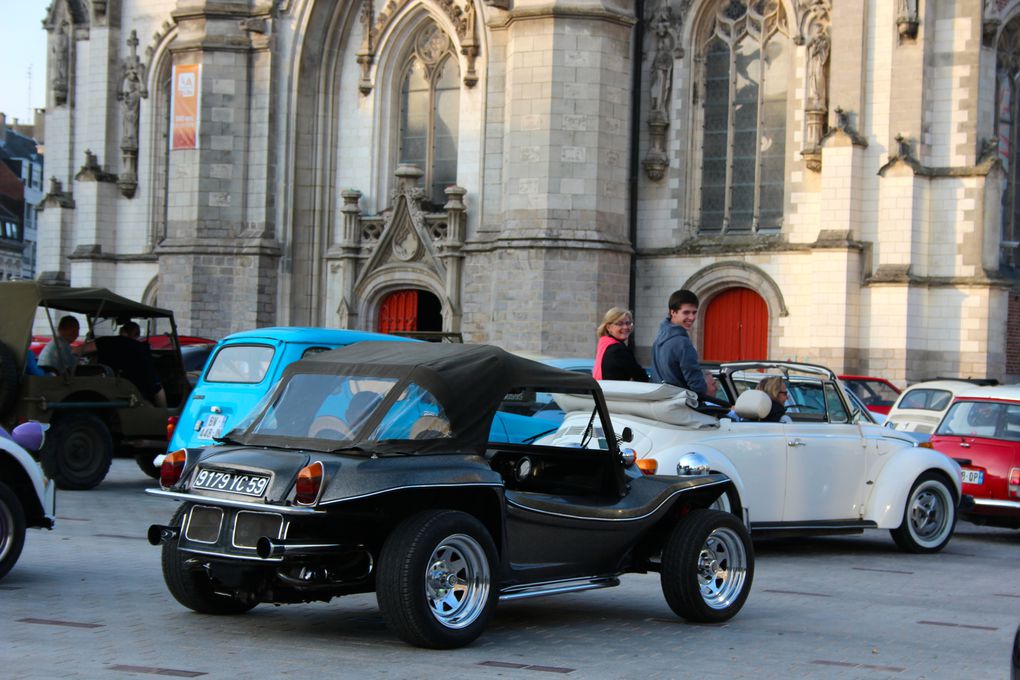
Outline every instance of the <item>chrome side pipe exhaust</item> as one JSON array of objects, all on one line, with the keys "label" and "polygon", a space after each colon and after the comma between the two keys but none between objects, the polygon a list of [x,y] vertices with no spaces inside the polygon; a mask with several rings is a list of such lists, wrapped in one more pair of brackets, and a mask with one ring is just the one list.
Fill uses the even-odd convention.
[{"label": "chrome side pipe exhaust", "polygon": [[266,559],[271,557],[319,555],[341,552],[344,548],[341,544],[333,543],[322,544],[283,540],[266,537],[260,537],[256,545],[256,552],[260,558]]},{"label": "chrome side pipe exhaust", "polygon": [[149,543],[154,546],[157,546],[176,539],[179,537],[179,529],[176,527],[154,524],[149,527],[147,534],[147,538]]}]

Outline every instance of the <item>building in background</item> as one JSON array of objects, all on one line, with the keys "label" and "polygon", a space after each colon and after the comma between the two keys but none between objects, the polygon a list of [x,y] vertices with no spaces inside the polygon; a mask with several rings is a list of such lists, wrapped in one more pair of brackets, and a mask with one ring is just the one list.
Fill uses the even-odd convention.
[{"label": "building in background", "polygon": [[0,192],[0,280],[34,279],[37,248],[37,208],[43,197],[43,155],[35,136],[42,132],[42,111],[37,111],[35,122],[31,125],[20,124],[16,117],[9,124],[4,114],[0,113]]},{"label": "building in background", "polygon": [[461,332],[465,339],[551,355],[593,353],[595,324],[607,308],[620,304],[636,310],[638,354],[647,353],[671,291],[687,286],[703,299],[697,342],[705,359],[785,358],[824,363],[838,372],[881,375],[902,382],[940,376],[1020,377],[1020,348],[1007,328],[1020,325],[1015,272],[1020,204],[1016,199],[1020,0],[862,0],[856,3],[827,0],[358,0],[138,2],[108,12],[108,3],[55,0],[48,11],[47,193],[43,202],[39,275],[46,280],[104,286],[173,308],[185,332],[214,337],[239,329],[272,324],[306,324],[371,329]]}]

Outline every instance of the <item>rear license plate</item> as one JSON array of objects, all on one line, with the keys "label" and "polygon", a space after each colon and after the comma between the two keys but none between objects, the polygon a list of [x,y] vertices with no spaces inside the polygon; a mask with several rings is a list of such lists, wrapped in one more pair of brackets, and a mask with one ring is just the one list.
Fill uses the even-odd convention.
[{"label": "rear license plate", "polygon": [[965,469],[962,472],[962,482],[966,484],[981,485],[983,484],[984,471]]},{"label": "rear license plate", "polygon": [[269,477],[263,475],[232,472],[208,469],[200,469],[194,479],[193,488],[226,492],[258,497],[263,495],[269,483]]},{"label": "rear license plate", "polygon": [[198,435],[198,439],[213,439],[221,436],[226,420],[226,416],[220,415],[210,414],[206,420]]}]

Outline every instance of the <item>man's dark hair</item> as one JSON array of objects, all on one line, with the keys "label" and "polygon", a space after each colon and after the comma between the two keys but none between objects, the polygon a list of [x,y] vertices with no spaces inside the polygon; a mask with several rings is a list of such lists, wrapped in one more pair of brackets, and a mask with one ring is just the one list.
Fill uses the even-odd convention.
[{"label": "man's dark hair", "polygon": [[138,323],[132,321],[128,321],[123,323],[120,329],[119,334],[126,337],[137,338],[140,336],[140,327]]},{"label": "man's dark hair", "polygon": [[75,317],[68,315],[61,317],[58,323],[57,329],[60,330],[73,326],[80,329],[80,325],[78,321]]},{"label": "man's dark hair", "polygon": [[681,289],[672,293],[669,299],[668,306],[669,310],[674,311],[678,310],[685,304],[689,304],[696,307],[699,306],[699,300],[696,294],[689,290],[685,289]]}]

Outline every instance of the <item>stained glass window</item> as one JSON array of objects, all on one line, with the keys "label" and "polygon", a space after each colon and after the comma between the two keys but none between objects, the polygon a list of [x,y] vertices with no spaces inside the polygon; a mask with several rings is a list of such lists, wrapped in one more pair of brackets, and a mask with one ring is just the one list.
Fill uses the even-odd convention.
[{"label": "stained glass window", "polygon": [[703,83],[700,211],[700,231],[707,233],[755,232],[764,229],[780,229],[783,219],[788,82],[791,76],[791,49],[785,11],[779,0],[759,0],[751,3],[732,0],[720,4],[711,31],[701,45]]},{"label": "stained glass window", "polygon": [[456,183],[460,81],[459,65],[448,36],[434,24],[418,35],[413,53],[404,73],[400,95],[400,139],[399,162],[413,164],[425,172],[424,182],[434,205],[441,206],[446,202],[445,188]]}]

